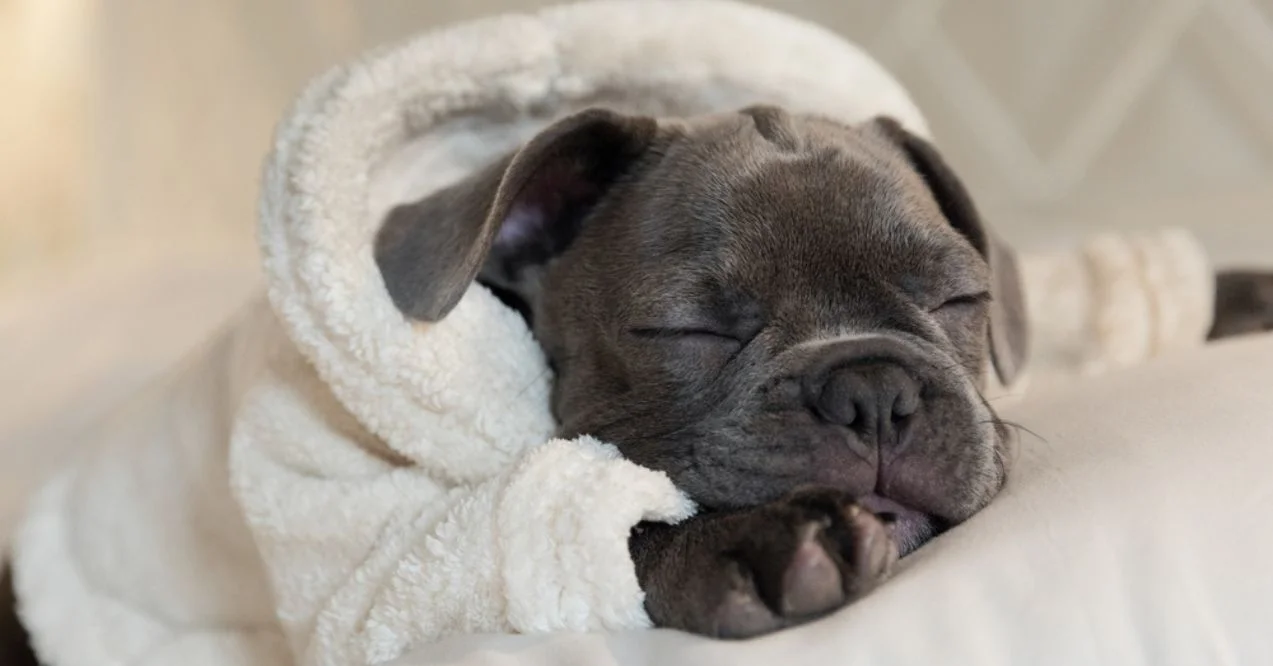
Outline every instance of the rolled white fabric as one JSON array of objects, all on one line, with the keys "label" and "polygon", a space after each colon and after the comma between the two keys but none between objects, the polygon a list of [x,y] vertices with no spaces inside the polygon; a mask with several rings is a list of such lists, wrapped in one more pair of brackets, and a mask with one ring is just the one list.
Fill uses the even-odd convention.
[{"label": "rolled white fabric", "polygon": [[1213,319],[1215,285],[1213,268],[1204,249],[1188,231],[1170,229],[1147,233],[1123,234],[1109,233],[1087,239],[1076,249],[1022,255],[1020,264],[1033,331],[1030,374],[1034,378],[1091,375],[1142,363],[1159,356],[1202,345]]}]

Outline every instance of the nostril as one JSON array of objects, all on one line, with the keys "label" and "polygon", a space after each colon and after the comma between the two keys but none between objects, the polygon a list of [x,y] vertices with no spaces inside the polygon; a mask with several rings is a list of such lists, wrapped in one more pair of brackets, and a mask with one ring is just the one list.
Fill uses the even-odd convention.
[{"label": "nostril", "polygon": [[832,419],[836,423],[851,428],[858,424],[862,419],[862,410],[851,400],[844,400],[839,406],[832,410],[827,410]]},{"label": "nostril", "polygon": [[853,402],[849,401],[839,406],[835,413],[834,419],[842,426],[851,427],[855,425],[859,420],[859,410]]},{"label": "nostril", "polygon": [[847,427],[858,427],[867,415],[864,411],[864,405],[859,404],[860,397],[855,395],[850,387],[839,381],[828,383],[812,400],[810,405],[819,418],[829,423]]},{"label": "nostril", "polygon": [[918,410],[920,406],[920,400],[919,391],[909,387],[900,390],[893,403],[892,410],[892,417],[895,422],[904,420],[914,415]]}]

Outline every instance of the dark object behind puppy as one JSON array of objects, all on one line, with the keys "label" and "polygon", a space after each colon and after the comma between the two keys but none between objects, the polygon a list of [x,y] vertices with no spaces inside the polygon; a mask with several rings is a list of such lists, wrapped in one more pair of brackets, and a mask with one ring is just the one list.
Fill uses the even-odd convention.
[{"label": "dark object behind puppy", "polygon": [[476,277],[525,315],[556,374],[552,403],[563,437],[588,433],[613,443],[631,460],[666,473],[704,509],[698,516],[677,526],[645,525],[632,536],[631,548],[650,614],[658,624],[719,636],[749,636],[817,617],[863,594],[884,579],[896,557],[986,506],[1005,481],[1010,433],[979,393],[989,364],[1010,382],[1027,356],[1024,308],[1013,256],[987,232],[962,184],[930,145],[886,118],[851,127],[823,118],[755,106],[737,113],[659,121],[594,109],[560,121],[513,154],[448,189],[392,212],[377,240],[376,257],[394,302],[409,316],[432,321],[446,315]]},{"label": "dark object behind puppy", "polygon": [[30,644],[30,637],[21,624],[17,615],[17,602],[11,568],[0,562],[0,666],[37,666],[38,662]]},{"label": "dark object behind puppy", "polygon": [[1217,277],[1215,317],[1207,339],[1213,340],[1258,332],[1273,331],[1273,273],[1247,270],[1221,272]]}]

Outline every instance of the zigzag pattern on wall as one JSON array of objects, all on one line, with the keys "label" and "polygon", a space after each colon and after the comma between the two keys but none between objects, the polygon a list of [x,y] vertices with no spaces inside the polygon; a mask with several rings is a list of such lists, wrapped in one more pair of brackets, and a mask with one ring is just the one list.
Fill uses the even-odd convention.
[{"label": "zigzag pattern on wall", "polygon": [[859,23],[847,30],[908,83],[933,121],[939,137],[989,197],[1009,206],[1049,207],[1073,200],[1110,200],[1189,188],[1223,187],[1241,179],[1268,180],[1273,163],[1273,11],[1250,0],[1199,0],[1024,2],[998,1],[899,0],[890,14],[874,23]]}]

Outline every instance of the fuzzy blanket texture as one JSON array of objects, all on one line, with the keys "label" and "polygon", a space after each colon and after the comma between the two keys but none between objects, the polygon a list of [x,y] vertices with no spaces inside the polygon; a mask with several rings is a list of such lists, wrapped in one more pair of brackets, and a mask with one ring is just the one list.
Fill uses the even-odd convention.
[{"label": "fuzzy blanket texture", "polygon": [[[461,24],[379,51],[325,73],[307,88],[282,122],[264,175],[259,230],[269,291],[201,352],[97,430],[85,453],[33,498],[14,545],[14,565],[22,616],[43,659],[53,666],[299,664],[341,666],[382,663],[444,636],[469,633],[614,630],[648,626],[627,545],[628,532],[640,520],[676,521],[695,510],[664,475],[628,463],[603,441],[555,439],[547,398],[551,379],[539,349],[520,318],[476,285],[445,320],[428,326],[406,320],[392,305],[372,258],[372,236],[389,208],[452,183],[563,115],[593,105],[659,115],[719,111],[762,101],[857,122],[882,113],[927,136],[925,122],[900,85],[858,48],[815,26],[765,10],[718,0],[605,0]],[[1034,325],[1036,373],[1089,372],[1139,361],[1201,340],[1209,321],[1211,280],[1203,253],[1187,235],[1173,232],[1145,238],[1111,236],[1074,251],[1022,257]]]}]

